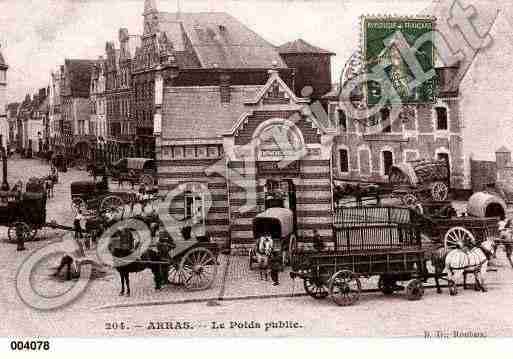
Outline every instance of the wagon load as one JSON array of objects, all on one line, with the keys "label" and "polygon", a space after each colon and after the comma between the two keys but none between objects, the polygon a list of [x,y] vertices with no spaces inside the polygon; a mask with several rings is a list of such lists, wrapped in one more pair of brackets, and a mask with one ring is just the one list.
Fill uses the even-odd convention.
[{"label": "wagon load", "polygon": [[391,167],[389,176],[390,184],[394,187],[393,194],[401,198],[405,205],[414,205],[420,199],[428,198],[435,201],[443,201],[447,199],[449,191],[449,169],[446,161],[426,160],[420,160],[396,165]]}]

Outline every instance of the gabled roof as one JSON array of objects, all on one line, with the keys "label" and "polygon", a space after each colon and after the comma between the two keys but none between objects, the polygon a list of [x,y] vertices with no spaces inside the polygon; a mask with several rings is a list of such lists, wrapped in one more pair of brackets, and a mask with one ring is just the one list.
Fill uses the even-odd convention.
[{"label": "gabled roof", "polygon": [[186,60],[189,65],[199,63],[199,68],[220,68],[231,69],[270,68],[274,66],[281,68],[288,68],[275,47],[229,14],[221,12],[183,13],[176,13],[158,12],[159,30],[165,32],[173,47],[174,51],[181,53],[182,58],[191,56],[192,60]]},{"label": "gabled roof", "polygon": [[302,39],[297,39],[297,40],[286,43],[276,48],[280,54],[322,54],[335,55],[335,53],[312,45]]},{"label": "gabled roof", "polygon": [[65,59],[65,89],[62,94],[74,97],[89,97],[91,75],[95,61],[91,60],[77,59]]}]

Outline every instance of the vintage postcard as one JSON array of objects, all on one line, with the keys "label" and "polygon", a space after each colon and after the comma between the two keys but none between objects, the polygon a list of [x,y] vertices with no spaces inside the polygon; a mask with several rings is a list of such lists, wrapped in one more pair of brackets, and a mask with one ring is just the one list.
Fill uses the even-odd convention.
[{"label": "vintage postcard", "polygon": [[339,337],[443,339],[449,340],[512,337],[513,225],[513,4],[507,1],[469,0],[283,0],[267,1],[245,0],[19,0],[0,2],[0,150],[2,165],[0,192],[0,336],[7,339],[6,352],[51,351],[57,338],[186,337]]}]

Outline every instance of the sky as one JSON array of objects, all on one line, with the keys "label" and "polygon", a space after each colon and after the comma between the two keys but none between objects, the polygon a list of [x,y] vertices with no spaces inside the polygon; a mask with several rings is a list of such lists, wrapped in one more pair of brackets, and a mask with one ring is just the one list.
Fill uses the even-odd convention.
[{"label": "sky", "polygon": [[[104,54],[105,41],[117,41],[119,27],[127,27],[131,34],[141,34],[144,0],[0,0],[0,48],[9,66],[8,75],[8,102],[22,101],[26,93],[35,93],[37,89],[48,85],[51,71],[63,64],[65,58],[82,58],[95,59]],[[278,45],[300,38],[314,45],[337,53],[332,62],[333,83],[337,81],[347,60],[358,47],[360,34],[359,17],[364,14],[384,14],[413,15],[421,13],[430,4],[428,0],[204,0],[156,0],[159,11],[177,12],[178,1],[182,12],[217,11],[228,12],[274,45]]]}]

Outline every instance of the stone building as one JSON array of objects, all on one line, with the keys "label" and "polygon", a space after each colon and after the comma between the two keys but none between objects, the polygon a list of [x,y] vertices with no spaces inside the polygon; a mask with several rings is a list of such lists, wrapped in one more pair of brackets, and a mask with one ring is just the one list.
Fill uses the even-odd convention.
[{"label": "stone building", "polygon": [[60,66],[58,69],[50,73],[49,94],[49,134],[50,150],[55,151],[56,149],[56,145],[62,141],[63,127],[63,123],[61,117],[61,93],[60,89],[62,78],[63,66]]},{"label": "stone building", "polygon": [[18,116],[18,112],[20,104],[16,102],[14,103],[8,103],[6,111],[7,115],[7,119],[9,127],[9,132],[8,141],[11,148],[16,149],[17,147],[17,139],[18,127],[17,129],[18,121],[17,123]]},{"label": "stone building", "polygon": [[119,30],[119,40],[120,48],[116,49],[114,42],[106,42],[105,81],[106,115],[107,129],[107,146],[110,160],[114,161],[122,157],[136,156],[135,149],[133,145],[137,131],[137,123],[135,119],[136,114],[132,111],[134,100],[134,95],[132,85],[132,63],[136,49],[139,45],[139,36],[129,35],[128,30],[123,28]]},{"label": "stone building", "polygon": [[9,124],[7,118],[7,82],[7,74],[8,66],[0,50],[0,134],[2,137],[2,142],[0,145],[6,146],[9,136]]},{"label": "stone building", "polygon": [[106,83],[105,78],[105,60],[101,56],[96,62],[93,68],[91,79],[90,98],[91,106],[90,129],[90,134],[96,137],[97,141],[100,137],[103,139],[107,137],[106,107],[105,88]]},{"label": "stone building", "polygon": [[89,96],[90,96],[90,84],[94,61],[82,59],[66,59],[62,70],[60,86],[61,104],[62,137],[59,144],[60,148],[59,150],[69,156],[77,156],[81,158],[88,158],[91,153],[94,137],[89,135],[89,125],[91,108]]}]

